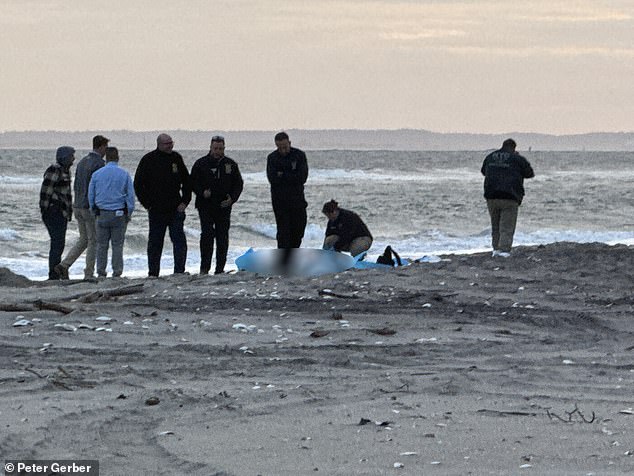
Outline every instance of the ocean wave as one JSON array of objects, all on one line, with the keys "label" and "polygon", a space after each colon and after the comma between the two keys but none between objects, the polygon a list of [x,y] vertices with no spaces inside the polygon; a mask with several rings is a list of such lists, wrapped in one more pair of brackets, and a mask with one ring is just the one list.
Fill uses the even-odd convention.
[{"label": "ocean wave", "polygon": [[7,185],[29,185],[40,184],[42,180],[42,177],[24,176],[0,176],[0,184]]},{"label": "ocean wave", "polygon": [[[356,169],[310,169],[308,181],[314,183],[327,183],[368,181],[373,182],[433,182],[439,180],[447,181],[450,180],[457,180],[461,181],[468,180],[481,180],[479,172],[468,169],[461,169],[439,170],[422,173],[418,172],[410,173],[381,169],[364,170]],[[248,183],[269,183],[265,172],[258,172],[256,173],[243,173],[243,179]]]},{"label": "ocean wave", "polygon": [[15,230],[8,228],[3,228],[5,229],[0,229],[0,241],[6,242],[13,241],[18,241],[20,238],[19,234]]}]

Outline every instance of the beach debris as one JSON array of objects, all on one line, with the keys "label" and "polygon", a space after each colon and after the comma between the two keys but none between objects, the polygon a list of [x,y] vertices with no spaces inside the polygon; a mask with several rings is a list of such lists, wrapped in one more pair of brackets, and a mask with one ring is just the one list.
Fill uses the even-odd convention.
[{"label": "beach debris", "polygon": [[94,329],[96,333],[97,332],[112,332],[112,330],[111,328],[99,327]]},{"label": "beach debris", "polygon": [[33,303],[36,308],[42,310],[51,310],[65,314],[69,314],[75,310],[74,308],[62,305],[55,303],[48,302],[40,300],[33,301]]},{"label": "beach debris", "polygon": [[430,465],[439,465],[442,463],[439,461],[434,461],[430,462]]},{"label": "beach debris", "polygon": [[80,323],[77,327],[78,329],[82,329],[95,330],[95,327],[93,326],[87,325],[89,324]]},{"label": "beach debris", "polygon": [[619,411],[620,414],[633,415],[634,415],[634,411],[633,408],[630,407]]},{"label": "beach debris", "polygon": [[21,319],[13,323],[13,327],[22,327],[32,325],[34,324],[30,321],[26,319]]},{"label": "beach debris", "polygon": [[84,303],[90,303],[115,297],[138,293],[142,292],[144,284],[142,283],[129,285],[107,290],[96,291],[76,296],[77,301]]},{"label": "beach debris", "polygon": [[248,325],[241,323],[237,323],[232,326],[233,330],[238,330],[242,332],[253,332],[257,330],[257,326],[253,325]]},{"label": "beach debris", "polygon": [[343,316],[341,312],[333,312],[331,315],[331,319],[333,320],[337,320],[339,321],[343,319]]},{"label": "beach debris", "polygon": [[128,398],[125,394],[121,394],[117,396],[116,399],[126,399]]},{"label": "beach debris", "polygon": [[522,469],[526,469],[531,468],[534,466],[530,464],[523,464],[518,468]]},{"label": "beach debris", "polygon": [[122,324],[127,325],[134,325],[134,322],[132,321],[126,321]]},{"label": "beach debris", "polygon": [[406,452],[402,452],[401,451],[400,456],[414,456],[418,455],[418,453],[414,451],[410,451]]},{"label": "beach debris", "polygon": [[325,298],[331,298],[335,297],[345,299],[357,299],[359,295],[353,294],[346,294],[335,292],[330,289],[326,288],[318,291],[318,295],[319,295]]},{"label": "beach debris", "polygon": [[438,340],[436,337],[432,337],[430,338],[420,338],[415,341],[417,343],[435,342]]},{"label": "beach debris", "polygon": [[[596,416],[593,410],[591,418],[587,418],[579,409],[576,403],[574,409],[571,411],[566,411],[567,419],[566,419],[551,411],[547,408],[547,413],[548,417],[552,420],[559,420],[566,423],[572,423],[576,422],[585,423],[592,423],[596,420]],[[576,421],[574,417],[578,417]]]},{"label": "beach debris", "polygon": [[54,327],[56,327],[66,331],[73,332],[77,331],[77,327],[74,326],[70,324],[64,323],[59,323],[54,325]]},{"label": "beach debris", "polygon": [[374,334],[385,336],[387,336],[396,334],[396,331],[390,328],[386,327],[378,329],[368,329],[368,331]]},{"label": "beach debris", "polygon": [[570,365],[574,364],[574,361],[567,359],[565,359],[561,362],[566,365]]},{"label": "beach debris", "polygon": [[169,430],[165,431],[161,431],[159,434],[159,436],[175,435],[175,433],[173,431]]},{"label": "beach debris", "polygon": [[315,338],[320,338],[328,335],[330,332],[326,330],[314,330],[310,335],[310,337]]},{"label": "beach debris", "polygon": [[255,354],[255,352],[251,350],[248,346],[243,346],[239,348],[239,350],[246,354]]},{"label": "beach debris", "polygon": [[150,397],[145,400],[145,405],[150,406],[154,406],[159,404],[160,403],[160,399],[158,397],[154,396]]},{"label": "beach debris", "polygon": [[94,319],[97,321],[104,322],[109,322],[113,319],[107,316],[100,316]]},{"label": "beach debris", "polygon": [[364,426],[368,424],[373,423],[377,426],[382,427],[388,427],[388,426],[393,423],[389,421],[375,421],[365,418],[361,418],[357,426]]},{"label": "beach debris", "polygon": [[401,469],[405,467],[405,465],[403,463],[399,462],[395,462],[393,466],[396,469]]}]

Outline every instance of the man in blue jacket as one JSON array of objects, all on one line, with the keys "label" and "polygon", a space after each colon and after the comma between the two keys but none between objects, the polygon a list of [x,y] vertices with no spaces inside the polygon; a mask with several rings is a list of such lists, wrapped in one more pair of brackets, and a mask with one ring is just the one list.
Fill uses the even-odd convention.
[{"label": "man in blue jacket", "polygon": [[518,209],[522,202],[524,195],[523,180],[534,177],[534,172],[528,160],[516,152],[516,142],[512,139],[508,139],[503,142],[502,148],[488,155],[483,162],[481,173],[485,176],[484,185],[484,195],[486,199],[492,227],[492,240],[493,256],[506,258],[510,256],[518,213]]},{"label": "man in blue jacket", "polygon": [[96,233],[97,241],[96,260],[98,277],[106,277],[109,244],[112,243],[112,265],[113,277],[120,277],[123,271],[123,250],[126,228],[135,207],[133,182],[128,172],[118,165],[119,157],[117,147],[106,147],[106,163],[104,167],[94,172],[91,179],[88,190],[88,199],[91,210],[96,214]]}]

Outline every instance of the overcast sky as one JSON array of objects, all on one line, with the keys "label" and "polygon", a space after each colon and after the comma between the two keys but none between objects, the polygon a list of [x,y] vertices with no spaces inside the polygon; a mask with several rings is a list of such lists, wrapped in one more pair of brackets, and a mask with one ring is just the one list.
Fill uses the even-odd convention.
[{"label": "overcast sky", "polygon": [[475,1],[303,0],[0,0],[0,130],[52,129],[57,130],[113,129],[154,130],[193,129],[216,130],[277,130],[295,128],[418,128],[441,132],[541,132],[559,134],[598,131],[634,131],[634,0],[481,0]]}]

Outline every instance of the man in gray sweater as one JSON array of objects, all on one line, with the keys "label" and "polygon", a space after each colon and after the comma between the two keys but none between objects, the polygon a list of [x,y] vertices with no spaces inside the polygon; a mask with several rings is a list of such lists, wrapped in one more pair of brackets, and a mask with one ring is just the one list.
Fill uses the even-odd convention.
[{"label": "man in gray sweater", "polygon": [[80,160],[76,168],[74,184],[74,199],[73,210],[78,226],[79,238],[56,269],[62,279],[68,279],[69,275],[68,270],[81,254],[86,251],[86,260],[84,271],[84,279],[94,279],[94,274],[96,254],[96,229],[95,218],[89,209],[88,192],[89,184],[93,173],[105,165],[104,158],[109,139],[101,135],[97,135],[92,139],[93,149],[90,153]]}]

